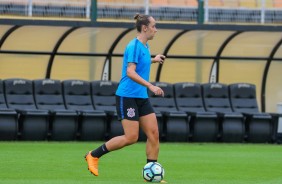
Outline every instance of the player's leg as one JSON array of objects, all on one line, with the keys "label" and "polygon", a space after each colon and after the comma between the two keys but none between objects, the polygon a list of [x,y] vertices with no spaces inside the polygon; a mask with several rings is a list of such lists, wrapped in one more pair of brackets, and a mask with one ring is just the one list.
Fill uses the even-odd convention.
[{"label": "player's leg", "polygon": [[139,122],[140,126],[146,135],[147,136],[146,151],[147,158],[147,162],[153,161],[157,161],[158,157],[159,149],[159,133],[157,119],[152,106],[149,100],[150,99],[138,99],[137,102],[139,109],[138,108],[139,116]]},{"label": "player's leg", "polygon": [[[140,117],[140,126],[143,130],[147,136],[146,151],[147,158],[147,162],[157,162],[158,158],[159,150],[159,135],[157,119],[155,113],[153,113]],[[160,183],[167,183],[165,180],[161,180]]]},{"label": "player's leg", "polygon": [[140,117],[140,126],[146,135],[147,137],[146,148],[147,162],[153,161],[157,161],[159,152],[159,136],[158,125],[155,113],[153,113],[143,116]]},{"label": "player's leg", "polygon": [[113,151],[124,147],[125,146],[130,145],[138,141],[139,133],[139,122],[138,124],[139,117],[138,106],[137,108],[136,100],[133,98],[128,98],[116,96],[116,100],[117,104],[116,103],[117,109],[118,119],[120,119],[121,120],[124,132],[124,135],[116,137],[110,140],[106,143],[106,146],[109,151]]},{"label": "player's leg", "polygon": [[[146,100],[140,100],[138,104],[139,104],[139,115],[140,119],[139,120],[140,126],[146,134],[147,138],[146,148],[147,162],[157,162],[159,153],[159,134],[157,118],[151,105],[149,99],[144,99]],[[167,182],[163,180],[162,179],[160,183],[167,183]]]},{"label": "player's leg", "polygon": [[139,135],[139,122],[138,124],[139,115],[137,110],[134,110],[138,108],[137,107],[134,99],[117,97],[117,112],[118,116],[121,121],[123,127],[124,133],[124,135],[118,136],[111,139],[101,146],[94,150],[89,152],[85,157],[88,163],[88,168],[93,175],[98,176],[98,162],[100,157],[108,153],[108,152],[120,149],[128,145],[130,145],[136,142],[137,142]]},{"label": "player's leg", "polygon": [[124,131],[124,135],[114,137],[101,146],[94,150],[89,152],[85,157],[88,164],[88,168],[90,172],[96,176],[98,176],[99,175],[98,170],[98,164],[99,158],[105,154],[106,154],[111,151],[117,150],[129,145],[136,143],[138,139],[139,133],[139,125],[138,121],[133,121],[124,119],[122,122],[123,127]]},{"label": "player's leg", "polygon": [[124,135],[118,136],[111,139],[105,144],[108,150],[111,151],[117,150],[129,145],[136,143],[138,141],[139,133],[139,125],[138,121],[135,121],[124,119],[122,121],[123,131],[124,129]]}]

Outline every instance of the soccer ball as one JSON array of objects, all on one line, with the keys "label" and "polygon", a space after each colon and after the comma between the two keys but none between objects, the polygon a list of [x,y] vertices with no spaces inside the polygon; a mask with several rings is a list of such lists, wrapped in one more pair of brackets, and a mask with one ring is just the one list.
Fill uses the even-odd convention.
[{"label": "soccer ball", "polygon": [[160,163],[156,162],[150,162],[146,164],[143,169],[142,174],[144,179],[149,182],[160,182],[164,177],[164,173],[165,173],[164,169]]}]

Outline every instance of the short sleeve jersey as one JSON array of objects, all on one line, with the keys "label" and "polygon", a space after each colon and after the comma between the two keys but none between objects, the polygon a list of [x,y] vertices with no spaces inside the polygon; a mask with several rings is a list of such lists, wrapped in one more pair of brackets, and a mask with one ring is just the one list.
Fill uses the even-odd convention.
[{"label": "short sleeve jersey", "polygon": [[151,62],[151,58],[149,46],[148,44],[145,45],[136,38],[135,38],[129,42],[125,49],[123,59],[122,75],[118,88],[116,92],[116,95],[124,97],[137,98],[148,98],[148,94],[147,89],[146,87],[140,84],[139,84],[128,77],[126,73],[128,63],[136,63],[136,73],[140,76],[147,81],[149,81],[150,73]]}]

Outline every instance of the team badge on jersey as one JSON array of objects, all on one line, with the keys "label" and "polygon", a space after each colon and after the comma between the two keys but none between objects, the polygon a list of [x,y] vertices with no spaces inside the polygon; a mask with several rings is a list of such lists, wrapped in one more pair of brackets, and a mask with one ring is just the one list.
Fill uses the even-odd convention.
[{"label": "team badge on jersey", "polygon": [[127,116],[131,118],[135,116],[135,109],[134,108],[130,108],[128,109],[127,110]]}]

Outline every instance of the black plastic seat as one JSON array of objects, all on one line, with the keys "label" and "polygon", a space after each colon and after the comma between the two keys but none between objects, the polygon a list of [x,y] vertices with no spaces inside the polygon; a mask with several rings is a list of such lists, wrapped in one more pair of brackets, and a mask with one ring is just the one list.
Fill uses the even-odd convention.
[{"label": "black plastic seat", "polygon": [[38,109],[48,110],[50,114],[50,120],[51,140],[57,140],[61,141],[76,140],[77,130],[77,120],[78,114],[73,110],[69,110],[65,108],[62,90],[62,85],[59,80],[43,79],[33,80],[34,88],[34,94],[36,105]]},{"label": "black plastic seat", "polygon": [[3,86],[3,82],[4,81],[0,80],[0,140],[15,140],[17,139],[18,129],[18,116],[16,111],[12,109],[8,109],[4,95]]},{"label": "black plastic seat", "polygon": [[230,103],[228,85],[223,84],[219,83],[205,83],[207,84],[202,84],[203,95],[204,105],[206,110],[212,112],[216,112],[218,115],[220,121],[220,125],[221,139],[224,142],[243,142],[245,137],[245,131],[244,116],[239,112],[233,112]]},{"label": "black plastic seat", "polygon": [[116,100],[115,93],[118,86],[118,83],[113,81],[92,81],[91,84],[91,93],[94,109],[104,111],[107,115],[108,118],[107,123],[108,123],[107,138],[111,138],[120,135],[124,134],[121,122],[119,121],[117,117],[116,106]]},{"label": "black plastic seat", "polygon": [[274,129],[272,120],[272,116],[268,113],[264,113],[260,112],[258,106],[256,96],[256,87],[254,84],[242,83],[238,83],[234,84],[230,84],[229,87],[230,94],[231,106],[234,112],[238,112],[242,113],[245,117],[246,130],[247,134],[247,141],[252,142],[271,142],[273,139]]},{"label": "black plastic seat", "polygon": [[213,142],[218,140],[219,132],[219,125],[216,112],[206,112],[204,107],[202,95],[201,84],[197,83],[182,82],[180,83],[175,83],[174,86],[176,105],[178,110],[186,112],[188,115],[189,120],[190,130],[192,134],[192,141],[199,142]]},{"label": "black plastic seat", "polygon": [[187,115],[185,112],[181,111],[178,110],[175,103],[173,85],[169,83],[161,82],[153,82],[152,84],[160,87],[164,92],[164,96],[157,96],[153,93],[150,91],[148,92],[150,99],[150,101],[153,107],[156,114],[158,120],[160,136],[161,140],[165,140],[171,142],[179,142],[188,141],[189,136],[190,132]]},{"label": "black plastic seat", "polygon": [[43,140],[47,139],[48,131],[48,122],[49,116],[48,111],[44,110],[39,110],[37,109],[34,101],[32,81],[25,79],[6,79],[2,82],[4,82],[4,88],[7,105],[9,109],[13,109],[19,113],[19,120],[18,118],[20,139],[27,140]]},{"label": "black plastic seat", "polygon": [[95,110],[92,103],[90,82],[81,80],[66,80],[61,83],[63,83],[63,87],[65,103],[67,109],[77,111],[80,116],[79,119],[79,127],[78,131],[80,140],[86,140],[88,141],[92,140],[101,141],[105,139],[106,133],[106,113],[102,110]]}]

